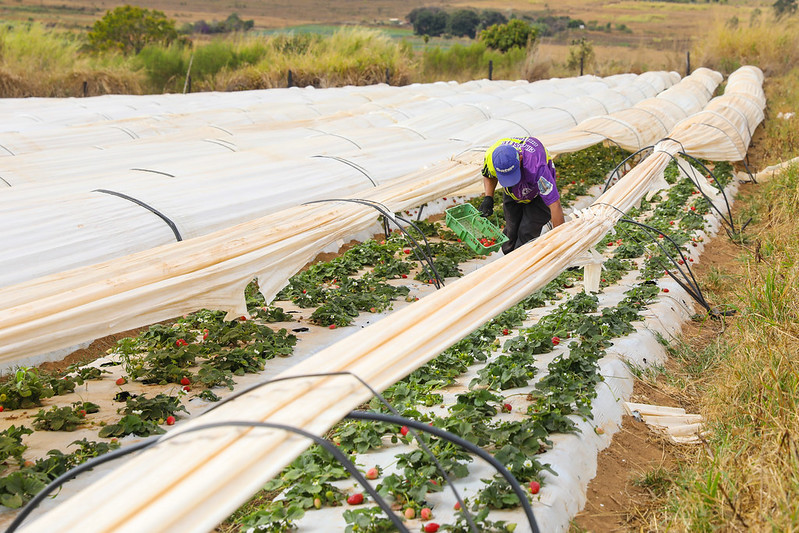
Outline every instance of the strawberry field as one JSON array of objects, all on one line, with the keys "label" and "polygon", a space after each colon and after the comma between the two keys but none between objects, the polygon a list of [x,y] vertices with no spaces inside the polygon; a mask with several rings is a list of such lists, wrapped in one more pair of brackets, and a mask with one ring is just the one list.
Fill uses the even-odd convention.
[{"label": "strawberry field", "polygon": [[[697,260],[704,243],[724,222],[724,196],[701,194],[694,177],[708,173],[714,189],[734,193],[733,169],[729,163],[692,164],[672,162],[663,174],[667,188],[649,195],[594,248],[604,258],[599,290],[585,291],[582,268],[572,267],[511,308],[493,318],[360,408],[375,415],[397,415],[448,432],[489,453],[519,481],[540,525],[547,530],[564,527],[580,507],[598,449],[605,446],[616,429],[620,398],[628,394],[633,373],[663,358],[663,343],[693,311],[689,292],[701,300],[701,292],[691,282],[690,265]],[[290,278],[275,300],[267,304],[253,281],[245,292],[248,314],[229,322],[224,312],[204,310],[148,329],[137,336],[120,340],[106,357],[52,375],[30,367],[18,370],[0,387],[0,403],[4,413],[0,452],[7,467],[0,482],[0,504],[17,509],[67,469],[144,437],[161,434],[250,385],[271,377],[322,348],[377,320],[392,320],[392,311],[410,306],[437,288],[496,259],[475,254],[436,217],[354,245],[330,261],[318,262]],[[325,436],[356,465],[410,531],[510,531],[529,528],[518,494],[505,477],[464,448],[439,435],[432,435],[387,421],[346,418]],[[394,531],[396,526],[335,457],[319,445],[312,445],[221,526],[225,530],[288,531]],[[556,159],[564,207],[580,208],[601,192],[608,176],[628,154],[614,147],[598,145]],[[450,207],[465,199],[448,197],[434,203],[439,208]]]}]

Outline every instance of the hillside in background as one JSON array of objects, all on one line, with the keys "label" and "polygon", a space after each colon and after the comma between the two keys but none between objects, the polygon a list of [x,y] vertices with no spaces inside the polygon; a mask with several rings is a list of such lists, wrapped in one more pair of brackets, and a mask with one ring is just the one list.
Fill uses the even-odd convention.
[{"label": "hillside in background", "polygon": [[[261,2],[200,0],[142,0],[130,3],[144,8],[161,10],[180,24],[193,23],[199,21],[221,21],[234,12],[243,19],[253,20],[256,31],[312,24],[341,24],[408,28],[407,24],[398,25],[416,7],[436,7],[448,10],[468,8],[498,10],[506,16],[539,18],[565,16],[585,22],[586,29],[563,32],[548,40],[563,44],[578,36],[584,36],[599,44],[670,49],[676,46],[684,48],[715,22],[735,19],[745,23],[770,11],[773,3],[766,0],[748,0],[717,2],[654,2],[650,1],[566,0],[559,2],[512,0],[501,2],[490,0],[447,1],[443,0],[412,0],[401,2],[390,0],[361,0],[330,2],[322,0],[302,0]],[[22,0],[0,3],[0,21],[33,21],[60,28],[85,29],[109,10],[127,3],[104,0],[65,0],[57,2]]]}]

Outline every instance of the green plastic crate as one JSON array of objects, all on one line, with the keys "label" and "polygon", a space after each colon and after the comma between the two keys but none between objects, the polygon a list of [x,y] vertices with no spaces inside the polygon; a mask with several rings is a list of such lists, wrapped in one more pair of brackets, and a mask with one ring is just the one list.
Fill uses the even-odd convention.
[{"label": "green plastic crate", "polygon": [[[508,239],[497,226],[481,215],[473,205],[466,203],[447,209],[445,223],[464,243],[477,253],[486,255],[499,249]],[[496,244],[486,247],[480,242],[481,238],[496,239]]]}]

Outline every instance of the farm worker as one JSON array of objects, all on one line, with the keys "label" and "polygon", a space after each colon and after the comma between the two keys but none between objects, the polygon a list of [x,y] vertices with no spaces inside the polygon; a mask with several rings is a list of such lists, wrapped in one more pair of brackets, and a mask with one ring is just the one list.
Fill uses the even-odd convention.
[{"label": "farm worker", "polygon": [[539,140],[533,137],[523,138],[503,138],[494,143],[486,152],[482,172],[485,194],[478,211],[485,217],[493,215],[495,189],[498,183],[504,191],[503,203],[505,222],[504,234],[510,239],[502,245],[502,250],[505,255],[539,236],[544,225],[551,221],[554,228],[564,223],[564,217],[556,182],[556,171],[549,153]]}]

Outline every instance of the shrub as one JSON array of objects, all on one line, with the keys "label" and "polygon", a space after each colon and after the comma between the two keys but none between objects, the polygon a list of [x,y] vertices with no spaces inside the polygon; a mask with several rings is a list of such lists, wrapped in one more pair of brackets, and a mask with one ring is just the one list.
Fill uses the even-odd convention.
[{"label": "shrub", "polygon": [[482,31],[479,39],[490,48],[498,50],[502,52],[506,52],[513,48],[526,48],[534,43],[538,32],[529,24],[519,19],[514,19],[503,25],[493,25]]},{"label": "shrub", "polygon": [[89,46],[95,51],[108,50],[117,50],[126,54],[138,53],[148,44],[159,43],[165,45],[169,45],[178,39],[178,33],[173,20],[167,18],[164,12],[126,5],[107,12],[100,20],[96,21],[88,35]]}]

